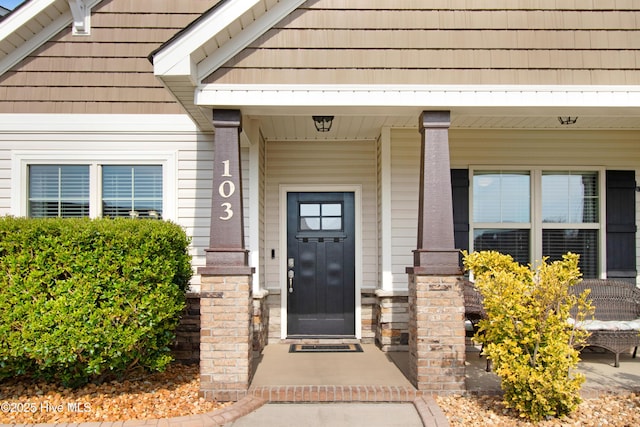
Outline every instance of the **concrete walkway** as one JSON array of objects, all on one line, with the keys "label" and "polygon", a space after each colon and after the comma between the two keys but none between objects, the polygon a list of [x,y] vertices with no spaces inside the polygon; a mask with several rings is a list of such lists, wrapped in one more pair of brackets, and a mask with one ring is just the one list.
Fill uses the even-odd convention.
[{"label": "concrete walkway", "polygon": [[[118,422],[84,423],[73,425],[80,427],[177,427],[254,426],[258,427],[307,426],[405,426],[449,426],[448,421],[434,400],[417,392],[411,385],[405,375],[408,368],[408,353],[383,353],[372,345],[363,345],[364,353],[336,354],[289,354],[287,345],[272,345],[267,347],[258,363],[254,381],[247,397],[227,408],[205,414],[167,419]],[[602,394],[640,392],[640,358],[632,359],[630,354],[621,355],[619,368],[613,368],[613,354],[584,350],[578,370],[586,374],[587,380],[582,389],[583,398],[596,397]],[[468,346],[466,382],[468,392],[478,394],[495,394],[500,392],[500,381],[494,373],[485,371],[486,359],[478,357],[478,348]],[[40,424],[39,426],[60,427],[65,424]],[[292,405],[281,402],[298,402]]]},{"label": "concrete walkway", "polygon": [[254,427],[259,426],[282,427],[297,427],[301,426],[310,427],[353,427],[357,426],[382,427],[422,427],[423,423],[414,405],[408,404],[339,403],[330,405],[324,404],[266,404],[256,411],[232,423],[232,427]]}]

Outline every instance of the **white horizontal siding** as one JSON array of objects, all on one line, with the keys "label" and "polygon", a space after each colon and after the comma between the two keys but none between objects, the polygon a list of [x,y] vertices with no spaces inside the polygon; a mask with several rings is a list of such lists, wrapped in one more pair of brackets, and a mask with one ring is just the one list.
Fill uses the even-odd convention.
[{"label": "white horizontal siding", "polygon": [[[279,211],[287,207],[280,206],[279,193],[280,185],[327,185],[330,192],[330,185],[359,185],[362,189],[362,218],[356,218],[362,225],[362,283],[364,288],[376,288],[378,283],[377,166],[376,144],[372,142],[356,142],[346,141],[334,142],[324,141],[319,143],[283,142],[268,142],[266,148],[265,229],[265,273],[266,287],[272,289],[280,289],[279,276],[279,261],[281,256],[286,256],[286,248],[279,248],[280,236]],[[271,249],[275,249],[275,258],[271,259]]]},{"label": "white horizontal siding", "polygon": [[[0,139],[0,215],[8,215],[12,213],[11,198],[11,184],[12,186],[11,177],[11,150],[2,143]],[[2,138],[1,133],[0,138]]]},{"label": "white horizontal siding", "polygon": [[417,241],[418,197],[420,160],[420,136],[417,130],[403,131],[393,130],[391,136],[391,186],[392,190],[391,201],[392,208],[391,212],[392,244],[392,272],[394,289],[407,289],[408,283],[405,269],[413,264],[413,256],[412,251],[416,249]]}]

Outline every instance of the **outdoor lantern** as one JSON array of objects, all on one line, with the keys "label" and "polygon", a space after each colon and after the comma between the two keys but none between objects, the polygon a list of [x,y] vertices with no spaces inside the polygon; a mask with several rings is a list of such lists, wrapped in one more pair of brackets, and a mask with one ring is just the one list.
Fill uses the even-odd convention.
[{"label": "outdoor lantern", "polygon": [[559,122],[563,125],[566,125],[575,124],[578,118],[576,115],[576,117],[566,116],[558,116],[558,118]]},{"label": "outdoor lantern", "polygon": [[312,116],[312,117],[314,121],[315,127],[318,132],[326,132],[330,131],[334,117],[335,116]]}]

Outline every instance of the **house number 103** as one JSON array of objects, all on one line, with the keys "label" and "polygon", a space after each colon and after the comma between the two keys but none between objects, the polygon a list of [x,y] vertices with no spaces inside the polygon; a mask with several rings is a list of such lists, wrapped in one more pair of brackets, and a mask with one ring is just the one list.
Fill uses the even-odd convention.
[{"label": "house number 103", "polygon": [[[218,191],[220,196],[225,199],[231,197],[235,192],[235,184],[230,180],[224,180],[219,186]],[[225,215],[218,217],[222,220],[228,220],[232,218],[234,214],[233,212],[231,203],[226,202],[221,204],[224,209]],[[229,171],[229,160],[223,160],[222,163],[224,167],[221,177],[232,177]]]}]

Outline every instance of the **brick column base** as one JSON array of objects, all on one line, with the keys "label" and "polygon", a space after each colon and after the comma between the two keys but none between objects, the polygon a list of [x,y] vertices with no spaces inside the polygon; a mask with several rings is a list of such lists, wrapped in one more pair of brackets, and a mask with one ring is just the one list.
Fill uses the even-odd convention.
[{"label": "brick column base", "polygon": [[265,347],[268,343],[269,321],[269,311],[267,301],[268,291],[264,291],[253,295],[253,312],[252,316],[253,336],[253,357],[256,358],[260,355]]},{"label": "brick column base", "polygon": [[175,342],[171,347],[172,354],[176,361],[185,364],[195,364],[199,363],[200,341],[200,295],[197,293],[187,293],[186,298],[186,305],[181,317],[180,322],[175,332],[176,336]]},{"label": "brick column base", "polygon": [[203,274],[201,280],[200,310],[201,318],[200,361],[200,394],[209,400],[226,401],[236,401],[246,396],[252,378],[252,343],[253,339],[252,320],[253,304],[251,292],[252,286],[252,275],[227,276],[207,275]]},{"label": "brick column base", "polygon": [[376,312],[377,327],[376,336],[376,343],[384,352],[404,351],[408,351],[408,325],[409,317],[408,296],[406,292],[376,290],[377,299]]},{"label": "brick column base", "polygon": [[465,391],[465,348],[464,303],[462,288],[462,278],[458,276],[434,276],[409,274],[409,365],[411,381],[418,390],[438,394],[459,393]]}]

